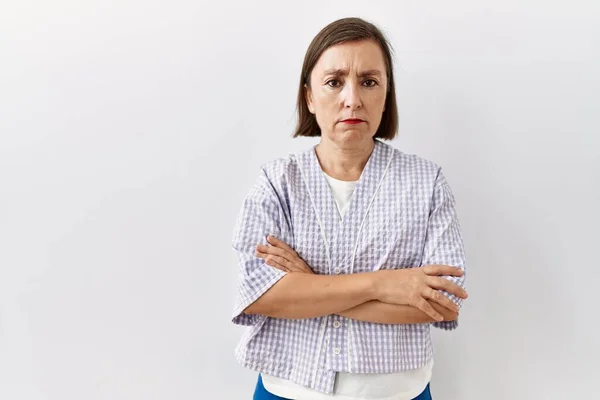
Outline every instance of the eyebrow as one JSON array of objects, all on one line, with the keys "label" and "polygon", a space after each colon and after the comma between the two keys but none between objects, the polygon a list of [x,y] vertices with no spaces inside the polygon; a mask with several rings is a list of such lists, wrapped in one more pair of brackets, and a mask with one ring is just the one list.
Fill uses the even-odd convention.
[{"label": "eyebrow", "polygon": [[[325,75],[341,76],[345,76],[348,74],[348,70],[344,69],[331,69],[325,71]],[[372,76],[380,76],[382,75],[381,71],[380,71],[376,69],[372,69],[368,70],[362,71],[358,74],[359,77]]]}]

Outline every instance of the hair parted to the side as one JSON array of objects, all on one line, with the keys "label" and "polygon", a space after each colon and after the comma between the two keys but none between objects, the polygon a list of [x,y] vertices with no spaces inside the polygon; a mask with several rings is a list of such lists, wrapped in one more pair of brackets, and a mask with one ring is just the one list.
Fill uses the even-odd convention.
[{"label": "hair parted to the side", "polygon": [[314,38],[307,49],[302,67],[297,99],[297,112],[298,120],[296,129],[293,137],[306,136],[320,136],[321,132],[315,117],[308,109],[305,96],[305,85],[310,88],[310,76],[317,62],[324,51],[335,45],[347,42],[365,40],[372,40],[378,44],[383,52],[386,68],[388,85],[384,111],[380,125],[374,137],[386,140],[394,140],[398,130],[398,115],[395,91],[391,45],[379,28],[364,19],[353,17],[338,19],[324,27]]}]

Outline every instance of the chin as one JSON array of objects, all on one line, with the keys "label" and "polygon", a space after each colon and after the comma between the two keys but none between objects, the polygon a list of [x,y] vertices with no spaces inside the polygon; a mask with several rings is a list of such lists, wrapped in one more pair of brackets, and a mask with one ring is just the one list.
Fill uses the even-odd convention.
[{"label": "chin", "polygon": [[348,129],[344,131],[335,135],[334,140],[340,143],[349,144],[358,144],[366,142],[371,139],[371,141],[374,135],[364,131],[365,130],[352,129]]}]

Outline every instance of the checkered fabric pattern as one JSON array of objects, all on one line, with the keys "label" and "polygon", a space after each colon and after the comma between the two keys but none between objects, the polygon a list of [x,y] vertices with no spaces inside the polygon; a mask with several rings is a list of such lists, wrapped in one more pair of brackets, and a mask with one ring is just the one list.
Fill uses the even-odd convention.
[{"label": "checkered fabric pattern", "polygon": [[[306,151],[264,165],[255,185],[245,199],[237,219],[233,243],[239,262],[239,280],[232,322],[248,327],[235,351],[237,360],[245,367],[282,378],[329,394],[333,392],[336,371],[363,373],[389,373],[422,367],[433,355],[430,326],[451,330],[457,328],[457,321],[446,321],[429,324],[378,324],[354,320],[335,315],[306,319],[284,319],[244,314],[243,310],[263,294],[286,274],[267,265],[254,254],[258,243],[267,244],[266,235],[274,235],[293,247],[316,274],[346,274],[384,269],[412,268],[430,264],[446,264],[465,268],[465,254],[453,195],[439,165],[417,156],[404,153],[376,139],[374,149],[356,186],[344,218],[340,219],[336,204],[313,147]],[[464,287],[464,276],[448,278]],[[461,306],[462,300],[443,292]]]}]

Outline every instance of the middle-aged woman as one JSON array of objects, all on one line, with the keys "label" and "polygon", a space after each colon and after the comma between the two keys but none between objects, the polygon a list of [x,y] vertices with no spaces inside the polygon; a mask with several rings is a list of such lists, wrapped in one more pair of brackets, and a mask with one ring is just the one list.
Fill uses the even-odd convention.
[{"label": "middle-aged woman", "polygon": [[295,136],[318,136],[320,142],[308,150],[263,164],[256,183],[247,196],[237,220],[233,243],[239,259],[240,276],[233,322],[248,327],[236,350],[236,358],[243,366],[259,372],[254,399],[422,400],[431,398],[429,386],[434,362],[430,326],[451,330],[457,327],[458,311],[467,295],[464,289],[465,254],[453,194],[438,164],[403,152],[382,141],[393,139],[397,132],[397,116],[392,59],[388,42],[377,26],[358,18],[343,18],[324,27],[312,41],[305,56],[298,95],[298,125]]}]

